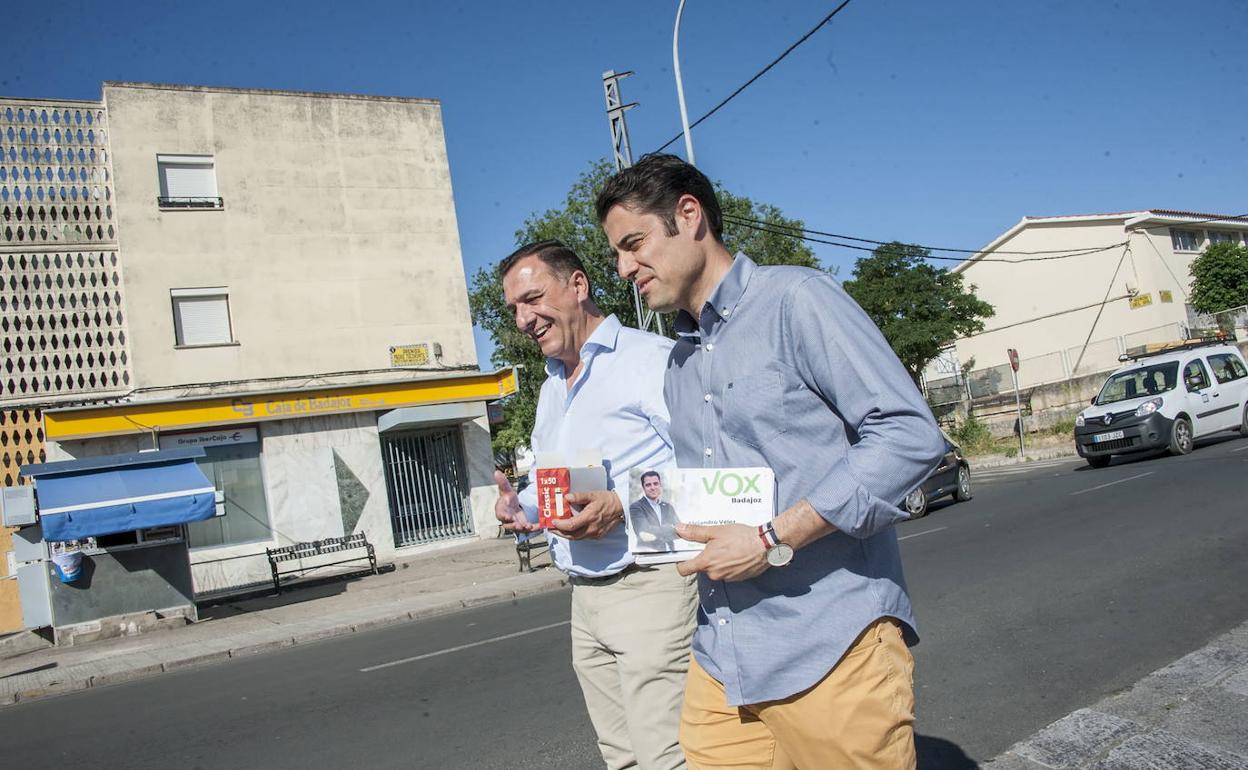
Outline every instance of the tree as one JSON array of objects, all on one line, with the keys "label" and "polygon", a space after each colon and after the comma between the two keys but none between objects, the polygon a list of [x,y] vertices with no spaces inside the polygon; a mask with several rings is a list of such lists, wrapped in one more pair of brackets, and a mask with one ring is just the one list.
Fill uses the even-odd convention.
[{"label": "tree", "polygon": [[[530,216],[515,234],[516,246],[547,239],[559,239],[576,251],[587,268],[596,304],[607,314],[615,313],[624,325],[637,326],[631,287],[616,274],[614,257],[595,214],[596,195],[614,170],[608,160],[594,162],[572,185],[562,207]],[[540,386],[544,378],[544,361],[535,343],[518,331],[504,303],[501,279],[495,267],[479,269],[473,278],[469,297],[473,322],[489,332],[496,345],[491,362],[496,366],[522,365],[518,392],[504,404],[504,423],[494,431],[495,451],[507,451],[529,443]],[[724,214],[765,223],[763,230],[725,223],[724,242],[729,251],[746,253],[759,264],[792,264],[820,268],[819,262],[802,240],[775,232],[779,228],[800,229],[803,222],[785,218],[777,207],[756,203],[744,196],[734,195],[715,185]],[[664,319],[665,330],[671,333],[671,317]]]},{"label": "tree", "polygon": [[892,242],[876,247],[871,256],[857,259],[852,279],[843,283],[846,291],[854,298],[880,329],[917,385],[923,368],[940,353],[941,348],[955,338],[983,331],[983,320],[994,315],[994,307],[975,296],[975,286],[963,289],[963,276],[931,265],[925,261],[931,252],[917,246]]},{"label": "tree", "polygon": [[1225,241],[1210,245],[1204,252],[1192,261],[1189,271],[1193,279],[1191,287],[1191,304],[1197,312],[1206,314],[1215,313],[1248,304],[1248,247]]}]

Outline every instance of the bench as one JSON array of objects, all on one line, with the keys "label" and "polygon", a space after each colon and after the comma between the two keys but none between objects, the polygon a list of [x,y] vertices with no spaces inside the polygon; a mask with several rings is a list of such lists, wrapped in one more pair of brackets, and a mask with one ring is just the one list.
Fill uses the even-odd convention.
[{"label": "bench", "polygon": [[[280,577],[284,575],[297,574],[303,575],[314,569],[365,560],[369,563],[372,574],[378,574],[377,562],[373,545],[368,542],[364,531],[347,536],[334,537],[275,548],[266,548],[266,554],[270,565],[275,593],[281,593]],[[306,567],[301,564],[284,569],[278,566],[290,562],[301,562],[301,560],[320,556],[353,553],[335,561],[325,562]],[[356,556],[354,551],[364,551]]]},{"label": "bench", "polygon": [[532,565],[532,557],[534,553],[539,553],[544,549],[549,553],[549,542],[546,537],[544,529],[529,533],[515,533],[516,549],[519,561],[519,571],[525,571],[532,572],[536,571]]}]

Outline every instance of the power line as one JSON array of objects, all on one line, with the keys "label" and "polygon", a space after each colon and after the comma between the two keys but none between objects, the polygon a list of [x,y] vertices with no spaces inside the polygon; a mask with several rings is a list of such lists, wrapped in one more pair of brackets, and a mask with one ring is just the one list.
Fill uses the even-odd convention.
[{"label": "power line", "polygon": [[[827,237],[864,243],[882,245],[897,241],[885,241],[858,237],[750,219],[725,213],[722,218],[746,225],[751,224],[785,229]],[[1123,245],[1125,241],[1102,247],[1080,247],[1072,249],[1025,251],[992,250],[993,254],[1022,255],[1029,256],[1051,254],[1068,254],[1072,252],[1085,252],[1093,253],[1100,250],[1106,250]],[[967,249],[933,246],[922,244],[909,244],[932,251],[939,251],[970,254],[982,253],[985,249]]]},{"label": "power line", "polygon": [[[725,213],[724,220],[730,220],[743,225],[761,225],[799,232],[808,232],[812,235],[837,238],[843,241],[855,241],[861,243],[874,243],[878,246],[897,241],[877,241],[872,238],[864,238],[842,235],[836,232],[824,232],[804,227],[796,227],[789,225],[781,225],[777,222],[765,222]],[[1087,251],[1122,246],[1125,241],[1120,241],[1107,246],[1082,246],[1075,248],[1056,248],[1046,251],[991,251],[997,255],[1017,255],[1024,256],[1047,255],[1062,255],[1075,251]],[[924,243],[910,243],[910,246],[916,246],[931,251],[948,251],[973,255],[982,252],[982,248],[954,248],[946,246],[928,246]]]},{"label": "power line", "polygon": [[[689,126],[690,130],[711,116],[786,57],[794,50],[830,21],[835,16],[848,5],[851,0],[845,0],[826,16],[814,27],[789,47],[775,59],[719,103],[713,108],[695,121]],[[683,130],[659,148],[654,152],[661,152],[684,136]]]},{"label": "power line", "polygon": [[[725,217],[727,223],[759,231],[788,237],[809,242],[819,243],[858,251],[875,252],[874,248],[818,238],[789,231],[774,228],[774,226],[760,226],[733,218]],[[1039,261],[1058,260],[1105,252],[1125,245],[1126,241],[1100,247],[1046,256],[1027,257],[1018,259],[995,259],[986,257],[976,261],[1016,264]],[[925,259],[964,262],[965,258],[934,255],[928,254]]]},{"label": "power line", "polygon": [[1126,245],[1107,288],[1105,295],[1090,328],[1087,336],[1074,365],[1071,370],[1072,375],[1076,373],[1083,359],[1095,329],[1103,313],[1104,307],[1109,302],[1113,287],[1123,263],[1131,252],[1130,241]]}]

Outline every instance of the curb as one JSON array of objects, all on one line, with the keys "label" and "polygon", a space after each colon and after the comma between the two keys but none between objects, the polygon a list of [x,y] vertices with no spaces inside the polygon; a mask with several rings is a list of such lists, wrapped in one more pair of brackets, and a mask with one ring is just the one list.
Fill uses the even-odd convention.
[{"label": "curb", "polygon": [[981,766],[986,770],[1047,770],[1060,767],[1070,770],[1112,770],[1140,767],[1240,770],[1248,767],[1247,742],[1227,737],[1239,734],[1248,703],[1248,622],[1244,622],[1196,650],[1151,673],[1129,687],[1055,721]]},{"label": "curb", "polygon": [[1078,457],[1077,453],[1073,448],[1067,449],[1055,449],[1041,450],[1034,452],[1029,452],[1023,457],[995,454],[972,456],[966,458],[972,469],[972,474],[977,467],[982,469],[1026,464],[1026,463]]},{"label": "curb", "polygon": [[[238,658],[245,658],[311,643],[455,613],[465,609],[482,607],[560,590],[569,585],[566,578],[552,570],[551,574],[557,578],[516,589],[497,590],[477,596],[450,599],[417,609],[394,607],[386,614],[338,623],[327,627],[311,628],[291,634],[289,629],[275,628],[276,637],[203,652],[204,641],[185,644],[190,654],[177,656],[178,648],[171,648],[172,659],[156,662],[148,655],[136,652],[134,664],[120,666],[114,661],[104,664],[87,662],[56,671],[59,678],[48,680],[45,672],[12,675],[0,679],[0,708],[87,689],[121,683]],[[236,635],[234,641],[242,641]]]}]

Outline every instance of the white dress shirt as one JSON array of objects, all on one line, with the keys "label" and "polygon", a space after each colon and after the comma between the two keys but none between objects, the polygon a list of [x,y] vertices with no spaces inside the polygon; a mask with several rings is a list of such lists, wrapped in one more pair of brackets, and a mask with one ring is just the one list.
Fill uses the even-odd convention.
[{"label": "white dress shirt", "polygon": [[[669,413],[663,396],[664,376],[673,340],[623,326],[614,314],[603,320],[580,349],[582,368],[578,378],[569,389],[563,364],[555,358],[546,360],[547,377],[540,391],[531,443],[533,453],[555,452],[572,457],[579,451],[600,451],[613,490],[619,495],[622,508],[628,508],[629,470],[640,467],[648,469],[670,463],[674,457],[669,432]],[[600,539],[569,541],[548,530],[554,565],[566,574],[582,577],[601,577],[617,573],[633,562],[625,526],[621,522]],[[529,485],[518,494],[529,521],[537,521],[535,470],[530,470]]]}]

